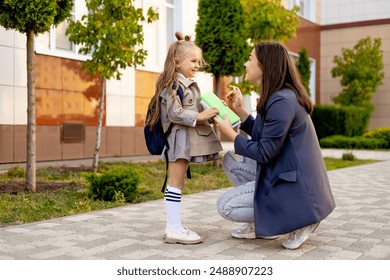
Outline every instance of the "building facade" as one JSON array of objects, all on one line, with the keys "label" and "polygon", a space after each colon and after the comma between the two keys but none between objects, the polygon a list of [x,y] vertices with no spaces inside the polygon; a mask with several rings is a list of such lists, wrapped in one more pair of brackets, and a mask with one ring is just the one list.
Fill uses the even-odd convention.
[{"label": "building facade", "polygon": [[[98,106],[100,93],[100,81],[98,77],[88,77],[80,70],[82,62],[89,57],[77,54],[78,47],[70,43],[65,35],[66,22],[52,29],[48,33],[37,36],[35,44],[36,59],[35,63],[36,71],[35,83],[36,89],[37,161],[91,158],[95,145]],[[390,121],[390,80],[388,76],[390,70],[390,1],[370,0],[323,1],[315,0],[283,0],[283,4],[288,8],[300,5],[301,24],[297,31],[297,37],[291,40],[287,44],[292,56],[296,58],[302,47],[307,48],[310,59],[312,72],[310,86],[313,101],[317,104],[331,103],[331,98],[341,91],[339,80],[330,77],[333,57],[340,54],[343,47],[352,47],[360,39],[368,35],[382,38],[382,48],[384,52],[385,76],[384,84],[379,87],[373,98],[376,108],[372,116],[370,127],[390,127]],[[194,37],[197,18],[197,0],[136,0],[135,5],[146,10],[151,6],[158,9],[160,16],[158,22],[144,25],[145,40],[143,48],[149,51],[144,65],[124,70],[120,81],[114,79],[107,81],[100,157],[143,155],[148,154],[143,137],[143,126],[148,103],[154,92],[156,79],[162,70],[168,47],[173,40],[175,31],[181,31]],[[0,27],[0,58],[4,65],[0,69],[0,163],[17,163],[26,161],[27,90],[26,81],[26,35]],[[199,73],[197,80],[202,91],[211,91],[213,87],[213,77],[206,73]],[[87,12],[84,0],[76,0],[71,18],[76,21]],[[256,96],[251,100],[253,106]]]},{"label": "building facade", "polygon": [[390,1],[382,0],[349,0],[345,1],[329,0],[322,0],[321,11],[321,56],[320,81],[321,103],[332,103],[332,98],[336,96],[341,90],[339,79],[332,78],[330,72],[333,66],[333,56],[340,55],[342,48],[347,48],[352,49],[355,44],[361,39],[371,36],[371,38],[381,38],[383,54],[384,74],[383,84],[379,86],[373,95],[372,102],[376,107],[371,116],[369,128],[386,127],[390,127]]}]

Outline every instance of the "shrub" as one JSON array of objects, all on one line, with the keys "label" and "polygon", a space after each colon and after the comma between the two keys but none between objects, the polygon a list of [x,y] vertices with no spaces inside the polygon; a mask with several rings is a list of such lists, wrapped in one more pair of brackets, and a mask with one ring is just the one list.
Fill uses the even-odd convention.
[{"label": "shrub", "polygon": [[351,152],[347,152],[349,153],[343,153],[342,158],[342,160],[347,161],[352,161],[356,160],[356,159],[355,155]]},{"label": "shrub", "polygon": [[390,147],[390,128],[375,128],[363,134],[363,138],[364,137],[372,139],[382,139],[386,141],[387,143],[386,148],[389,149]]},{"label": "shrub", "polygon": [[333,148],[356,149],[384,149],[387,145],[387,141],[380,139],[372,139],[361,136],[350,137],[341,135],[335,135],[327,137],[320,139],[320,146],[323,148]]},{"label": "shrub", "polygon": [[13,178],[22,178],[26,176],[26,172],[25,169],[19,166],[17,166],[8,170],[6,174],[7,174],[8,177]]},{"label": "shrub", "polygon": [[339,107],[331,105],[316,105],[311,116],[314,124],[318,139],[334,135],[355,136],[361,136],[364,132],[368,126],[371,112],[368,108],[353,106],[349,106]]},{"label": "shrub", "polygon": [[91,173],[87,173],[85,176],[89,184],[88,192],[94,199],[98,199],[106,201],[120,201],[124,200],[129,202],[134,200],[137,195],[139,191],[138,186],[140,182],[140,177],[131,166],[126,168],[115,168],[104,171],[102,174]]}]

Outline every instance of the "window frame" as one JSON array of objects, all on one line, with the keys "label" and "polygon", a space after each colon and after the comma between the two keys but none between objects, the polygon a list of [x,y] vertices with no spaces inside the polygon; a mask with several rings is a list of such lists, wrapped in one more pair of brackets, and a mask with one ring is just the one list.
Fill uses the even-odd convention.
[{"label": "window frame", "polygon": [[291,10],[296,6],[297,6],[301,7],[301,3],[303,6],[303,10],[300,10],[298,13],[299,16],[313,22],[315,22],[316,16],[316,0],[289,0],[288,3],[288,9]]},{"label": "window frame", "polygon": [[[146,17],[148,7],[152,5],[157,7],[159,9],[164,9],[171,8],[173,11],[173,20],[171,28],[172,38],[166,38],[167,32],[167,21],[163,24],[160,23],[161,19],[159,19],[151,24],[156,24],[156,33],[157,41],[157,45],[163,45],[164,47],[153,50],[156,52],[157,64],[152,65],[150,64],[141,65],[137,65],[136,69],[139,70],[151,72],[160,73],[164,67],[165,55],[168,51],[169,45],[174,39],[174,34],[175,30],[180,30],[179,26],[181,22],[181,13],[180,15],[181,0],[142,0],[142,7]],[[164,45],[162,42],[164,37],[168,42]],[[143,31],[148,24],[148,23],[143,23],[144,29],[143,27]]]}]

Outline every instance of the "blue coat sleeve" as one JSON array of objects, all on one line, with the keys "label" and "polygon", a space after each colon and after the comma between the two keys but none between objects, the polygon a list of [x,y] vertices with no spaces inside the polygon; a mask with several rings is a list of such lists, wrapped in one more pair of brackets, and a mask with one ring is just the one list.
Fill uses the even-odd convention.
[{"label": "blue coat sleeve", "polygon": [[266,118],[262,121],[256,121],[251,134],[252,138],[248,139],[240,135],[235,138],[234,145],[236,153],[253,159],[262,164],[266,163],[274,159],[280,152],[283,147],[286,138],[289,132],[290,127],[295,117],[295,111],[294,106],[288,99],[281,97],[270,98],[267,104],[265,117],[261,116],[260,118]]},{"label": "blue coat sleeve", "polygon": [[240,125],[240,130],[244,131],[245,132],[249,135],[251,135],[252,130],[254,123],[254,119],[252,115],[249,115],[245,121]]}]

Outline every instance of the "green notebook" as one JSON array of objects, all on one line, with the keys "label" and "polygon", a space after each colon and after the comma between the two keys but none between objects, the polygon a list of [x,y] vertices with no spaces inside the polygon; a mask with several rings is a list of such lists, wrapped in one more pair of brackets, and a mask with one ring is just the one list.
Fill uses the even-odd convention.
[{"label": "green notebook", "polygon": [[200,96],[201,100],[201,104],[206,108],[213,107],[218,108],[219,112],[218,116],[222,119],[224,119],[224,112],[226,112],[227,116],[229,119],[233,127],[235,127],[241,123],[239,118],[223,101],[212,92],[206,92],[208,93],[204,93]]}]

